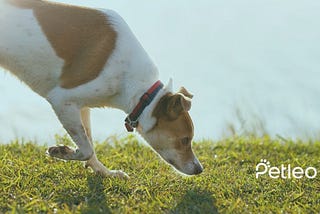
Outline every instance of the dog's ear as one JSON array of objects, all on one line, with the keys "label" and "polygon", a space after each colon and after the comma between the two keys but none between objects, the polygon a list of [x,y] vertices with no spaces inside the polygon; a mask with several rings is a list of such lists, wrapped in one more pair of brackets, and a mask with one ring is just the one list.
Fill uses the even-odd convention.
[{"label": "dog's ear", "polygon": [[182,112],[190,111],[191,107],[191,99],[180,93],[172,94],[170,93],[161,98],[154,111],[152,114],[158,118],[165,118],[168,120],[173,120],[177,119]]},{"label": "dog's ear", "polygon": [[183,112],[189,111],[191,108],[191,99],[182,94],[178,93],[171,96],[168,101],[167,110],[167,116],[171,119],[175,119]]},{"label": "dog's ear", "polygon": [[179,93],[180,93],[187,97],[191,99],[193,98],[193,94],[192,94],[189,92],[188,92],[186,88],[182,87],[181,87],[178,92]]}]

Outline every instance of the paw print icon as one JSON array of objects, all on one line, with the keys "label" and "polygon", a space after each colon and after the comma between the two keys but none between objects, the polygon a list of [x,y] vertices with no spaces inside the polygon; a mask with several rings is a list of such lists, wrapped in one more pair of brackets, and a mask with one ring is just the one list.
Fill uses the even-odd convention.
[{"label": "paw print icon", "polygon": [[264,174],[267,173],[268,170],[271,166],[270,162],[266,159],[261,159],[259,163],[256,166],[256,178],[260,177],[259,176]]}]

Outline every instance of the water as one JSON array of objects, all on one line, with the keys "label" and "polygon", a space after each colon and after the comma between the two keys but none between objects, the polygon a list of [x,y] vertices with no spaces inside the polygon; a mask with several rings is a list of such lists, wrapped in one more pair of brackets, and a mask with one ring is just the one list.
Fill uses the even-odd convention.
[{"label": "water", "polygon": [[[176,90],[182,85],[195,94],[191,112],[195,125],[195,139],[205,138],[220,139],[233,133],[244,134],[254,132],[258,134],[267,133],[274,137],[278,135],[288,138],[320,139],[320,84],[318,84],[320,77],[320,27],[320,2],[308,0],[304,1],[292,0],[277,1],[271,0],[267,4],[261,1],[220,1],[204,0],[187,2],[180,0],[175,1],[163,0],[155,3],[146,0],[130,1],[101,1],[76,1],[80,4],[90,6],[112,8],[122,15],[159,68],[161,80],[165,82],[172,76]],[[34,93],[8,73],[0,72],[0,81],[1,100],[0,109],[0,142],[6,142],[15,138],[35,139],[39,142],[53,143],[55,133],[63,134],[64,131],[48,103]],[[125,135],[125,130],[123,125],[124,113],[110,109],[98,109],[93,111],[92,118],[93,134],[95,139],[103,140],[111,134]]]}]

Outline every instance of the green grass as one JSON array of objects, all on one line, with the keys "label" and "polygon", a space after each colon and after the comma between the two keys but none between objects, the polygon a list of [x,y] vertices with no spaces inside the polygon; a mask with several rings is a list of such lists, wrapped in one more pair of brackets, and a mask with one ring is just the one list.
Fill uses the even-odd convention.
[{"label": "green grass", "polygon": [[[130,136],[124,139],[111,138],[105,142],[96,144],[96,150],[99,158],[107,166],[112,169],[121,169],[127,172],[131,178],[127,181],[116,179],[102,178],[83,168],[82,163],[73,161],[65,162],[50,158],[45,155],[46,147],[27,142],[23,143],[16,141],[6,145],[0,145],[0,213],[145,213],[271,213],[314,213],[320,211],[320,142],[297,142],[278,140],[273,140],[267,137],[261,138],[243,138],[239,137],[217,142],[205,141],[195,143],[193,147],[195,152],[204,166],[205,170],[201,175],[190,177],[180,175],[162,161],[158,157],[151,149],[138,142],[136,138]],[[314,179],[272,179],[266,176],[255,179],[255,167],[262,157],[269,160],[274,167],[290,163],[292,167],[298,166],[305,167],[312,166],[318,169],[319,175]],[[69,143],[66,137],[57,138],[58,143]]]}]

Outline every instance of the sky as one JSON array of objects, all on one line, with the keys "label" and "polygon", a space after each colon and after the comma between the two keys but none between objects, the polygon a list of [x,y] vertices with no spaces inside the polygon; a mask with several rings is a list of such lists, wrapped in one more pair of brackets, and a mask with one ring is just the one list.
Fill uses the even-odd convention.
[{"label": "sky", "polygon": [[[127,0],[117,1],[63,1],[64,2],[93,7],[113,9],[118,12],[127,22],[138,39],[156,64],[160,72],[160,79],[166,83],[172,76],[175,90],[184,85],[194,96],[191,113],[195,126],[195,139],[209,138],[216,140],[228,136],[234,132],[238,134],[245,134],[249,132],[267,133],[274,137],[280,136],[288,138],[320,139],[320,83],[320,45],[318,41],[320,37],[320,2],[308,0],[302,1],[295,0],[243,1],[229,0],[223,1],[209,0],[189,1],[175,0],[177,1],[161,0],[155,2],[143,0],[131,1]],[[53,144],[55,133],[61,134],[65,133],[49,104],[8,73],[0,71],[0,89],[2,96],[0,108],[0,142],[7,142],[15,138],[35,139],[41,143]],[[125,116],[121,111],[110,109],[95,109],[92,115],[93,137],[98,140],[103,140],[112,134],[126,135],[123,123]]]}]

